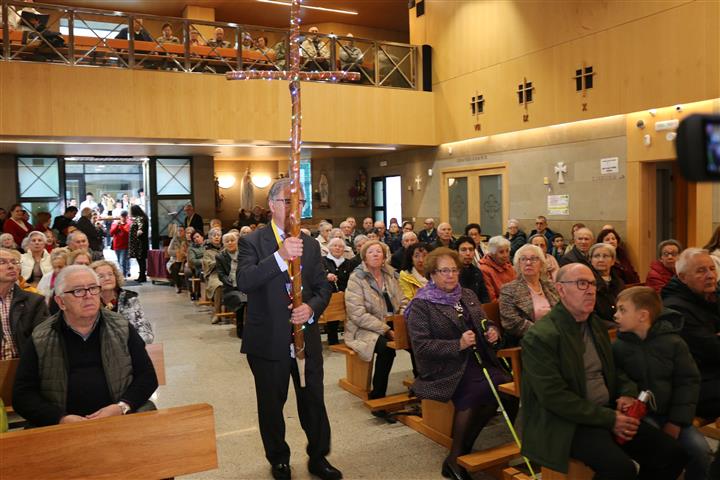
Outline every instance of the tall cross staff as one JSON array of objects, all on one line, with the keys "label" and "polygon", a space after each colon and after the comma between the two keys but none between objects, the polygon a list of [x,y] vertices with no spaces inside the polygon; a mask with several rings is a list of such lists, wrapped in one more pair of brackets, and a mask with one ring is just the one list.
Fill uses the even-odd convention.
[{"label": "tall cross staff", "polygon": [[[300,81],[319,80],[336,82],[343,79],[356,81],[360,79],[359,73],[338,71],[306,72],[300,72],[300,5],[303,0],[292,0],[291,5],[289,47],[288,52],[290,69],[285,71],[257,71],[253,70],[229,72],[226,76],[228,80],[264,79],[269,80],[290,80],[289,86],[292,105],[291,126],[291,195],[290,236],[299,237],[301,212],[299,194],[300,189],[301,125],[301,108]],[[293,329],[293,337],[294,353],[298,366],[301,387],[305,387],[305,357],[304,326],[294,324]],[[302,303],[301,258],[293,258],[288,271],[292,282],[292,291],[291,295],[293,308],[299,307]]]}]

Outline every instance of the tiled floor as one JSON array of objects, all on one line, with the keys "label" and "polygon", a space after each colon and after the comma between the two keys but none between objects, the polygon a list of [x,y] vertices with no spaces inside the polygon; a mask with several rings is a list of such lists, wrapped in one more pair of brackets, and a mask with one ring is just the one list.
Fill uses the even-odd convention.
[{"label": "tiled floor", "polygon": [[[194,475],[187,478],[206,479],[256,479],[271,478],[268,464],[265,460],[258,429],[254,384],[245,356],[239,353],[240,340],[236,338],[233,325],[211,325],[210,310],[191,305],[187,295],[177,295],[170,286],[146,284],[132,289],[140,292],[146,315],[153,323],[156,341],[164,344],[167,385],[160,387],[157,404],[159,408],[202,402],[211,403],[215,411],[219,469]],[[400,423],[391,425],[372,416],[359,399],[339,388],[336,381],[345,373],[344,355],[325,351],[325,398],[332,429],[332,452],[328,460],[343,471],[345,479],[440,479],[440,466],[446,454],[446,449]],[[306,471],[305,436],[298,422],[292,385],[285,411],[287,430],[286,438],[292,450],[293,479],[314,478]],[[401,381],[411,369],[408,353],[402,352],[397,356],[390,382],[389,393],[405,391]],[[506,430],[498,416],[480,436],[478,445],[486,443],[493,445],[511,440]],[[491,478],[480,474],[477,479]]]}]

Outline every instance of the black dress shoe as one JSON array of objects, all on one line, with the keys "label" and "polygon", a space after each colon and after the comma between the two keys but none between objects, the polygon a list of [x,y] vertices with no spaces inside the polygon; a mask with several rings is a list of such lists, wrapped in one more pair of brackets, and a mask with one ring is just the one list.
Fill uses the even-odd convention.
[{"label": "black dress shoe", "polygon": [[343,478],[342,473],[328,462],[325,457],[323,457],[318,460],[314,461],[309,461],[308,465],[308,469],[310,473],[324,480],[339,480]]},{"label": "black dress shoe", "polygon": [[291,480],[291,469],[289,464],[285,463],[281,463],[279,464],[275,464],[271,466],[272,475],[275,480]]},{"label": "black dress shoe", "polygon": [[447,459],[443,463],[441,473],[443,477],[448,478],[452,480],[472,480],[472,479],[466,470],[459,466],[451,464]]}]

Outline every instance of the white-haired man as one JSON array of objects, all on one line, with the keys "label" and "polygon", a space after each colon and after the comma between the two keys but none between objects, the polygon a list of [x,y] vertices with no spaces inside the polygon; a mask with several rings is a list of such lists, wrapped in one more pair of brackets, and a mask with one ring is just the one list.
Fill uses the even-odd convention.
[{"label": "white-haired man", "polygon": [[63,268],[57,278],[55,285],[55,300],[61,310],[34,329],[21,357],[13,392],[13,408],[34,426],[53,425],[126,414],[130,412],[154,409],[154,405],[148,400],[158,385],[154,368],[145,348],[145,343],[137,332],[122,315],[101,307],[100,297],[101,287],[97,275],[91,268],[81,265],[74,265]]},{"label": "white-haired man", "polygon": [[433,218],[426,218],[424,221],[424,229],[419,232],[418,237],[419,242],[423,242],[428,244],[432,244],[436,241],[437,237],[437,231],[435,228],[435,222]]},{"label": "white-haired man", "polygon": [[418,239],[416,234],[412,231],[409,231],[402,234],[402,245],[391,257],[390,264],[399,272],[402,268],[404,259],[407,248],[416,243],[418,243]]},{"label": "white-haired man", "polygon": [[661,293],[664,306],[679,312],[684,316],[684,323],[680,334],[687,343],[701,374],[701,388],[696,413],[699,417],[714,418],[720,417],[720,290],[717,283],[718,273],[708,251],[700,248],[688,248],[681,253],[675,265],[676,274],[664,288]]},{"label": "white-haired man", "polygon": [[591,266],[590,260],[588,256],[590,248],[594,242],[593,232],[589,228],[583,227],[576,230],[573,236],[574,240],[574,248],[565,254],[559,261],[560,267],[572,263],[581,263],[587,266]]}]

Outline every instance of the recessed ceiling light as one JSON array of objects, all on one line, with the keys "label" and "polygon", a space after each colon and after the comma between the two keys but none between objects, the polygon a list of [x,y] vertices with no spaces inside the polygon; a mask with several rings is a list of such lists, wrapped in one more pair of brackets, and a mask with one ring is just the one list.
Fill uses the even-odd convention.
[{"label": "recessed ceiling light", "polygon": [[[306,5],[301,4],[299,7],[314,10],[325,11],[335,13],[345,14],[352,15],[358,15],[358,12],[349,10],[337,9],[322,7]],[[287,6],[291,6],[291,2],[287,1],[275,0],[258,0],[259,2],[280,5]]]}]

